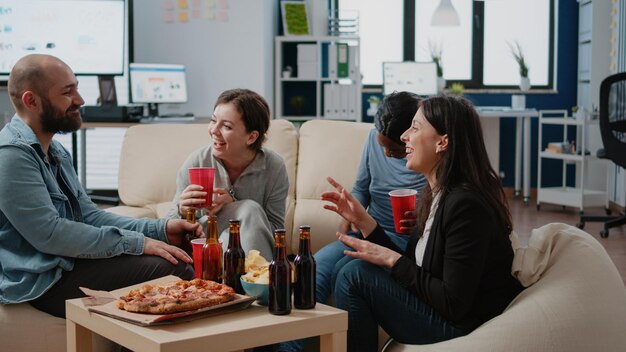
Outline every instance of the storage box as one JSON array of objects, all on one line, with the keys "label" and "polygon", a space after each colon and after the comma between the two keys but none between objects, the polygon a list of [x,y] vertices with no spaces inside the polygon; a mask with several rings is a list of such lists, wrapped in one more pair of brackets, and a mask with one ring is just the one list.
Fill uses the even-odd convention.
[{"label": "storage box", "polygon": [[305,62],[314,62],[318,61],[317,52],[317,44],[297,44],[297,59],[298,63]]},{"label": "storage box", "polygon": [[315,79],[317,76],[317,62],[298,62],[297,73],[297,78],[311,79]]}]

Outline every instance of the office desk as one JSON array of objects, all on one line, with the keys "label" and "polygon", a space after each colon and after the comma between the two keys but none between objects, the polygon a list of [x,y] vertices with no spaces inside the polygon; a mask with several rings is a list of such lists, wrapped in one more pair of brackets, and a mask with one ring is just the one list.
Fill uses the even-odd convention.
[{"label": "office desk", "polygon": [[536,109],[524,109],[516,110],[504,107],[477,107],[480,117],[487,118],[507,118],[511,117],[516,118],[516,135],[515,158],[515,196],[519,196],[521,188],[523,195],[523,200],[525,205],[529,205],[530,193],[530,165],[531,154],[530,150],[531,140],[531,118],[538,118],[539,114]]},{"label": "office desk", "polygon": [[80,135],[80,152],[83,158],[79,166],[78,163],[78,143],[76,133],[75,131],[72,135],[72,154],[74,167],[80,177],[80,180],[85,190],[87,190],[86,174],[87,162],[87,154],[86,141],[87,129],[94,128],[128,128],[135,125],[149,123],[174,123],[179,124],[183,123],[206,124],[211,120],[207,117],[197,117],[195,118],[185,118],[181,119],[177,118],[164,118],[143,120],[140,122],[83,122],[78,132]]}]

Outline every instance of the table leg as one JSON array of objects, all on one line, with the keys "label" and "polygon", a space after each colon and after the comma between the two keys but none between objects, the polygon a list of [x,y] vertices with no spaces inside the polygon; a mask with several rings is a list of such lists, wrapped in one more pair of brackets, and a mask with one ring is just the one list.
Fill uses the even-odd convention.
[{"label": "table leg", "polygon": [[322,335],[320,337],[320,352],[345,352],[347,349],[347,331],[341,331],[343,332],[338,332],[330,334]]},{"label": "table leg", "polygon": [[516,117],[516,134],[515,157],[515,181],[514,194],[516,197],[520,195],[520,190],[522,189],[521,185],[522,169],[522,144],[523,146],[522,137],[522,117]]},{"label": "table leg", "polygon": [[79,325],[68,319],[66,321],[66,328],[67,350],[69,352],[91,352],[92,342],[92,335],[91,331],[80,325]]},{"label": "table leg", "polygon": [[72,161],[73,167],[75,172],[78,172],[78,163],[77,165],[78,160],[77,153],[78,155],[78,151],[77,142],[78,144],[77,138],[77,134],[76,132],[72,132],[71,136],[72,148]]},{"label": "table leg", "polygon": [[80,131],[80,135],[81,139],[80,143],[81,153],[80,178],[82,185],[85,190],[87,189],[86,174],[87,163],[86,144],[86,136],[87,132],[85,128],[81,128]]},{"label": "table leg", "polygon": [[530,147],[531,142],[530,138],[531,128],[531,120],[530,116],[524,116],[523,118],[524,138],[523,165],[523,200],[525,205],[529,205],[530,193],[530,162],[531,156],[530,152],[531,146]]}]

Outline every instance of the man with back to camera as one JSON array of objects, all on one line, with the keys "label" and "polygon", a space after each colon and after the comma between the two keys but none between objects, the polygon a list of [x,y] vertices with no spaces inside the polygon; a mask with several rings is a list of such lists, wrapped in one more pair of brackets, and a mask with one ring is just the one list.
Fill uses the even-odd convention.
[{"label": "man with back to camera", "polygon": [[192,259],[179,247],[185,233],[193,231],[197,237],[203,235],[200,227],[179,219],[134,219],[113,214],[99,209],[85,193],[73,168],[69,153],[59,142],[52,139],[55,134],[74,132],[80,128],[82,121],[79,108],[85,103],[78,91],[78,82],[70,67],[58,58],[48,55],[32,54],[17,61],[9,76],[8,91],[17,115],[0,132],[0,304],[28,302],[36,308],[58,317],[65,317],[65,300],[84,296],[78,286],[101,290],[112,290],[171,274],[186,279],[193,279]]}]

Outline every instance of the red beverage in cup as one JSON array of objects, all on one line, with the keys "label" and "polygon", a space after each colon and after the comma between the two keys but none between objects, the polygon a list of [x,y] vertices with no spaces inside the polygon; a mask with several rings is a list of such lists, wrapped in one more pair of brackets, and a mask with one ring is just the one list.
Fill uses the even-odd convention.
[{"label": "red beverage in cup", "polygon": [[215,168],[207,167],[194,167],[194,168],[188,168],[190,183],[191,184],[199,185],[203,187],[203,191],[207,192],[205,199],[205,203],[197,205],[198,208],[209,208],[212,204],[213,188],[214,180]]},{"label": "red beverage in cup", "polygon": [[394,190],[389,193],[391,201],[395,230],[398,233],[404,233],[401,229],[400,219],[401,220],[405,219],[404,213],[408,211],[413,211],[416,207],[416,199],[417,191],[409,189],[400,189],[398,190]]},{"label": "red beverage in cup", "polygon": [[203,256],[203,246],[206,242],[206,238],[198,238],[191,240],[192,249],[193,253],[193,260],[194,264],[195,278],[202,279],[203,264],[202,260]]}]

